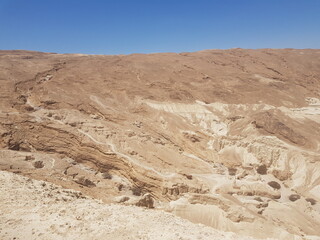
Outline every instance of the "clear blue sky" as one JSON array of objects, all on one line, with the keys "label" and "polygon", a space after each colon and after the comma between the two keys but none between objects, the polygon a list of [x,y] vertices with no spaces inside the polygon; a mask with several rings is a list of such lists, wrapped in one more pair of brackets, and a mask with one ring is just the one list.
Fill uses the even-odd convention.
[{"label": "clear blue sky", "polygon": [[0,0],[0,49],[21,49],[63,53],[117,54],[161,52],[177,52],[194,51],[206,49],[223,49],[239,47],[244,48],[320,48],[320,0],[112,0]]}]

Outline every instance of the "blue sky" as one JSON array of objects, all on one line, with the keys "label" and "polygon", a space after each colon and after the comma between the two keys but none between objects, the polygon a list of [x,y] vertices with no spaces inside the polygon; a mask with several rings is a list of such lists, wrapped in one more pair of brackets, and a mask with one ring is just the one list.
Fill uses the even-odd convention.
[{"label": "blue sky", "polygon": [[183,52],[207,49],[225,49],[238,47],[245,48],[320,48],[320,0],[116,0],[112,1],[106,0],[0,0],[0,49],[21,49],[63,53],[118,54],[164,52]]}]

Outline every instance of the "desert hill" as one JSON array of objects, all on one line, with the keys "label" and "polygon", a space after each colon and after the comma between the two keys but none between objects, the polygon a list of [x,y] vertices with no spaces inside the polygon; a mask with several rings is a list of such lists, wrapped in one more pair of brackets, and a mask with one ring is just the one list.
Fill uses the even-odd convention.
[{"label": "desert hill", "polygon": [[[127,205],[123,214],[130,214],[136,206],[152,208],[156,211],[166,211],[195,223],[200,223],[219,230],[260,239],[268,238],[285,239],[320,239],[320,49],[262,49],[258,50],[232,49],[227,50],[209,50],[191,53],[136,54],[107,56],[99,55],[42,53],[27,51],[0,51],[0,169],[24,176],[31,179],[48,182],[102,201],[106,204],[115,204],[114,211],[122,206]],[[10,226],[0,222],[2,236],[4,231],[10,231]],[[19,177],[2,173],[2,179]],[[18,218],[19,212],[12,212],[12,218]],[[20,210],[26,212],[23,206],[16,203]]]}]

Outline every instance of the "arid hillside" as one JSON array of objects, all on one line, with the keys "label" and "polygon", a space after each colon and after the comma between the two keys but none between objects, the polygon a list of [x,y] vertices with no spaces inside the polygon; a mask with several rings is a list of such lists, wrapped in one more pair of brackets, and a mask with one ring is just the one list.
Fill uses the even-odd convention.
[{"label": "arid hillside", "polygon": [[[102,201],[99,205],[90,198],[90,209],[108,208],[110,212],[117,211],[131,219],[127,224],[141,217],[145,211],[148,217],[139,220],[142,226],[153,219],[164,225],[179,221],[173,214],[190,221],[182,223],[200,233],[189,239],[207,239],[210,234],[201,233],[198,223],[226,232],[227,236],[262,239],[271,238],[285,240],[320,239],[320,49],[263,49],[259,50],[231,49],[227,50],[209,50],[192,53],[179,53],[141,54],[106,56],[98,55],[44,53],[27,51],[0,51],[0,170],[26,176],[21,177],[2,172],[1,179],[18,177],[20,184],[29,178],[58,185],[75,193]],[[21,232],[27,231],[31,238],[37,239],[29,230],[41,233],[43,228],[24,224],[31,217],[17,196],[16,210],[11,213],[0,211],[0,236],[11,240],[12,225]],[[38,209],[44,222],[49,226],[53,221],[51,217],[64,203],[61,199],[60,203],[53,203],[51,213],[41,210],[41,203],[35,203],[33,210]],[[160,239],[150,235],[141,235],[133,230],[135,237],[128,231],[127,235],[118,235],[114,227],[111,237],[116,239]],[[98,238],[99,225],[94,225],[74,237],[78,239]],[[52,236],[44,235],[43,239],[59,239],[71,235],[70,231],[65,236],[57,224]],[[84,209],[83,202],[74,199],[73,208]],[[6,209],[16,206],[7,199],[1,197],[7,204],[0,203]],[[44,201],[49,206],[55,197],[49,194]],[[187,239],[188,232],[183,232],[175,239]],[[41,186],[31,193],[36,194],[46,190]],[[219,232],[215,239],[228,239]],[[17,221],[13,225],[8,224],[10,216]],[[10,181],[4,181],[3,189],[9,188]],[[172,239],[176,237],[164,234],[163,239]],[[15,201],[14,193],[6,190],[11,197]],[[70,204],[69,200],[64,202],[67,209]],[[16,187],[18,192],[24,191],[22,187]],[[94,215],[93,219],[104,216]],[[147,225],[151,232],[152,225]],[[146,207],[153,210],[142,210]]]}]

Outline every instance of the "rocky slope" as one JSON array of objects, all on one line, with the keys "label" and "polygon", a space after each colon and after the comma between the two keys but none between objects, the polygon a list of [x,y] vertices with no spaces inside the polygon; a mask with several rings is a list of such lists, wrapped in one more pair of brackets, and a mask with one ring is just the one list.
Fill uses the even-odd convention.
[{"label": "rocky slope", "polygon": [[250,240],[251,238],[237,236],[232,233],[224,233],[202,225],[190,223],[171,214],[159,211],[149,210],[132,206],[108,205],[85,196],[80,192],[68,189],[64,189],[58,186],[42,181],[34,180],[10,173],[0,171],[0,198],[1,202],[0,239],[41,239],[48,240],[52,239],[56,240],[61,239],[91,239],[95,240],[106,239],[173,239],[190,240],[194,239],[245,240]]},{"label": "rocky slope", "polygon": [[211,50],[193,53],[107,56],[71,54],[67,55],[20,51],[0,51],[0,79],[1,83],[0,114],[0,169],[46,181],[76,190],[107,203],[143,206],[165,210],[196,223],[201,223],[217,229],[257,238],[302,239],[319,239],[320,229],[320,50],[271,49],[255,50],[232,49],[228,50]]}]

